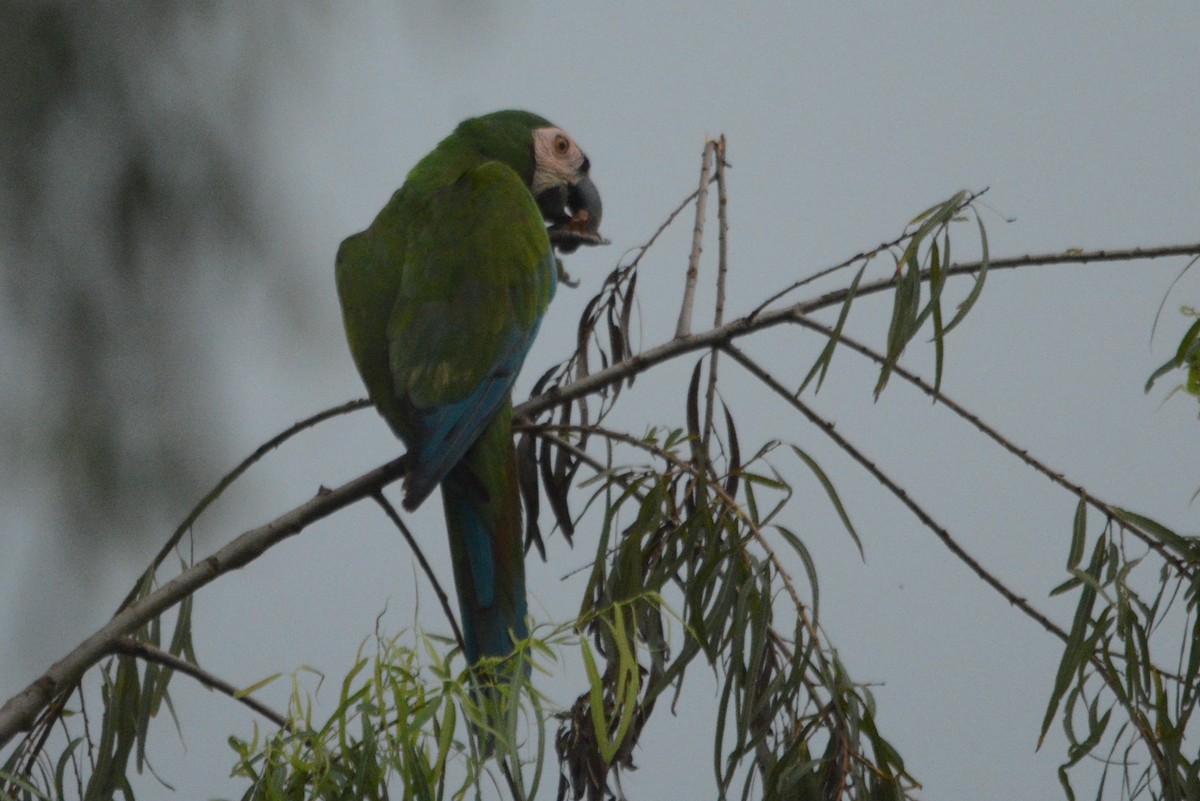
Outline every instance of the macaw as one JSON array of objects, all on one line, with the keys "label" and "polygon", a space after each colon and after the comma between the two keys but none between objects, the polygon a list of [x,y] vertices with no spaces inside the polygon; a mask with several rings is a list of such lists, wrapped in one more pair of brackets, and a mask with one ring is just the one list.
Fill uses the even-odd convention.
[{"label": "macaw", "polygon": [[403,507],[414,511],[439,484],[441,488],[468,663],[512,653],[514,639],[527,637],[522,521],[511,421],[511,389],[555,291],[561,268],[552,248],[571,253],[581,244],[600,244],[601,196],[589,176],[590,162],[569,134],[533,113],[509,110],[466,120],[419,162],[367,229],[342,241],[336,260],[336,282],[351,353],[375,407],[408,449]]}]

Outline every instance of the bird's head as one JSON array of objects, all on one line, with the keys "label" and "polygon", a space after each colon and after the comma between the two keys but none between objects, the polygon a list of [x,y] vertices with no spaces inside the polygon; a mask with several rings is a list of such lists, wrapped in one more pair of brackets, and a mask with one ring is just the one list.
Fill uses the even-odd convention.
[{"label": "bird's head", "polygon": [[590,161],[569,134],[553,125],[533,129],[534,168],[530,189],[548,225],[548,232],[555,247],[566,253],[572,252],[581,245],[596,245],[608,242],[598,233],[603,211],[600,195],[589,175]]},{"label": "bird's head", "polygon": [[543,216],[551,242],[559,251],[571,253],[581,245],[608,244],[599,233],[602,211],[600,195],[589,175],[590,162],[571,136],[544,118],[526,111],[504,110],[466,120],[456,129],[457,141],[465,142],[484,158],[497,160],[512,167],[525,181]]}]

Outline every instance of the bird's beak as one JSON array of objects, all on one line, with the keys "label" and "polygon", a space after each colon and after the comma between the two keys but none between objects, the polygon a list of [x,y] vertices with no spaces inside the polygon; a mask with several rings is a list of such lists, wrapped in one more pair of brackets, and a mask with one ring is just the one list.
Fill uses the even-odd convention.
[{"label": "bird's beak", "polygon": [[598,234],[602,215],[602,204],[601,197],[597,188],[588,175],[584,174],[575,184],[568,187],[567,206],[573,220],[578,220],[590,234]]},{"label": "bird's beak", "polygon": [[598,233],[602,216],[602,202],[598,189],[587,174],[582,174],[572,183],[551,188],[541,193],[536,199],[544,217],[550,224],[548,231],[552,244],[563,253],[571,253],[581,245],[601,245],[609,242]]}]

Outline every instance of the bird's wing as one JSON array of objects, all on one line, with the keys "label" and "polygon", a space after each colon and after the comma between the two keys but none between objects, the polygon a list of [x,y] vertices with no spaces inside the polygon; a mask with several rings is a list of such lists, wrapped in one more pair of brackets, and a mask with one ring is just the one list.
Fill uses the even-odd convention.
[{"label": "bird's wing", "polygon": [[409,448],[413,458],[407,482],[406,506],[415,507],[451,470],[505,402],[534,337],[557,280],[555,264],[540,211],[522,180],[512,169],[493,161],[466,172],[454,183],[431,192],[408,227],[400,288],[388,326],[389,359],[394,391],[412,407],[416,430]]}]

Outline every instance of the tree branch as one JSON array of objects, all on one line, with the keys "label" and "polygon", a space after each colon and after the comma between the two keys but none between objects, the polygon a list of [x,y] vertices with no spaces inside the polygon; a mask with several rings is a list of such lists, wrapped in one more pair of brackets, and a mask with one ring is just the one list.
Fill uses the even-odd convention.
[{"label": "tree branch", "polygon": [[[0,748],[18,732],[30,729],[39,712],[59,695],[74,688],[86,670],[113,651],[118,640],[153,619],[222,574],[244,566],[277,543],[303,530],[309,525],[375,492],[404,475],[406,460],[402,456],[333,490],[321,489],[315,497],[266,524],[246,532],[148,595],[123,607],[113,618],[52,666],[44,674],[0,707]],[[727,345],[737,338],[782,324],[795,324],[799,317],[843,302],[849,291],[841,288],[813,299],[774,310],[760,310],[706,332],[674,339],[644,351],[568,385],[558,387],[526,401],[514,410],[515,416],[529,416],[598,391],[685,353]],[[1125,261],[1200,254],[1200,243],[1157,248],[1110,251],[1077,251],[990,260],[989,270],[1056,264]],[[858,286],[856,296],[880,292],[895,286],[894,276]],[[947,275],[969,275],[981,269],[979,261],[950,266]],[[337,413],[359,407],[361,402],[353,402],[331,411]],[[922,280],[928,280],[928,272],[922,272]]]},{"label": "tree branch", "polygon": [[44,674],[0,707],[0,748],[16,734],[31,727],[39,711],[61,693],[72,689],[87,669],[112,652],[119,639],[152,620],[222,574],[244,566],[281,541],[300,532],[309,525],[369,495],[403,475],[407,462],[406,457],[400,457],[333,490],[321,488],[315,497],[266,524],[246,532],[143,598],[126,606],[97,631],[47,670]]},{"label": "tree branch", "polygon": [[[720,327],[724,321],[724,312],[726,297],[726,287],[728,268],[728,235],[727,202],[725,176],[725,138],[723,134],[712,144],[716,157],[715,176],[718,192],[718,265],[713,327]],[[706,394],[705,420],[702,438],[702,452],[708,454],[713,425],[714,406],[718,373],[719,349],[714,349],[710,352],[708,379]]]},{"label": "tree branch", "polygon": [[714,142],[706,141],[703,153],[700,179],[696,197],[695,221],[693,233],[692,247],[688,262],[683,299],[676,330],[676,338],[686,337],[691,332],[691,321],[695,289],[697,281],[699,260],[702,248],[708,186],[710,182],[710,177]]},{"label": "tree branch", "polygon": [[[849,289],[838,289],[812,299],[769,311],[758,309],[750,314],[705,332],[671,340],[641,352],[565,386],[555,387],[524,402],[514,409],[514,417],[532,417],[551,408],[619,383],[658,364],[687,353],[721,346],[737,338],[782,324],[794,323],[798,318],[844,302],[849,293]],[[1125,261],[1176,256],[1200,255],[1200,243],[1158,248],[1105,251],[1077,251],[989,260],[988,271],[1029,266]],[[891,276],[872,282],[860,284],[855,293],[856,298],[894,288],[897,278]],[[945,272],[947,276],[972,275],[981,269],[982,263],[977,261],[951,265]],[[929,281],[929,271],[921,271],[921,281]]]},{"label": "tree branch", "polygon": [[144,572],[138,583],[122,602],[118,610],[123,609],[133,602],[142,588],[150,586],[157,569],[172,551],[203,512],[240,476],[268,453],[295,435],[328,419],[371,406],[367,399],[357,399],[319,412],[294,424],[262,444],[230,471],[197,503],[164,544]]},{"label": "tree branch", "polygon": [[386,498],[381,488],[371,494],[376,503],[381,507],[392,522],[399,530],[411,549],[426,576],[431,583],[452,629],[456,640],[464,656],[467,652],[463,635],[449,602],[448,597],[412,534],[392,505]]},{"label": "tree branch", "polygon": [[1010,589],[965,550],[944,527],[939,524],[893,480],[844,437],[836,431],[833,424],[823,419],[793,395],[769,373],[733,345],[727,345],[724,350],[748,371],[814,424],[901,502],[931,531],[935,534],[951,552],[980,578],[1025,614],[1064,642],[1068,639],[1068,633]]},{"label": "tree branch", "polygon": [[137,641],[129,637],[121,637],[115,643],[114,652],[131,656],[145,661],[159,664],[189,676],[203,685],[230,697],[270,720],[282,729],[291,730],[289,719],[252,697],[239,695],[240,691],[234,686],[194,664],[145,642]]},{"label": "tree branch", "polygon": [[[1001,447],[1057,485],[1111,519],[1119,520],[1124,527],[1155,552],[1180,575],[1193,582],[1197,579],[1194,570],[1186,563],[1172,555],[1162,543],[1127,519],[1112,505],[1086,491],[1083,487],[1068,480],[1063,473],[1057,472],[998,432],[976,415],[916,375],[897,364],[893,368],[894,372],[940,404],[951,410]],[[837,334],[840,343],[881,365],[886,363],[885,356],[843,333]],[[834,335],[833,329],[809,318],[798,316],[795,323],[830,337]]]}]

